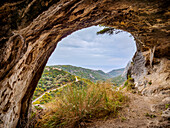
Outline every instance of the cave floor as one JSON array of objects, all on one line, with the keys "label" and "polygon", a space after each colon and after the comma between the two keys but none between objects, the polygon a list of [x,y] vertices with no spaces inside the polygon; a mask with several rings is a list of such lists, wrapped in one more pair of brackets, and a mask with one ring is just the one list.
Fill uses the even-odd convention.
[{"label": "cave floor", "polygon": [[104,121],[102,120],[98,121],[94,121],[92,124],[88,125],[88,128],[146,128],[150,127],[155,128],[165,128],[170,125],[168,121],[163,120],[161,116],[161,112],[155,112],[151,111],[152,106],[160,102],[158,97],[150,97],[142,96],[138,94],[135,94],[128,92],[125,94],[129,96],[130,101],[119,113],[118,117],[116,118],[110,118]]}]

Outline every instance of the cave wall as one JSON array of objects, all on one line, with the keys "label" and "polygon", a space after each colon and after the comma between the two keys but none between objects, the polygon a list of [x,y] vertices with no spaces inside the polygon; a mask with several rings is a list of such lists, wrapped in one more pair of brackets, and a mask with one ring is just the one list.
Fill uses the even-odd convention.
[{"label": "cave wall", "polygon": [[[134,63],[131,69],[131,73],[135,79],[136,83],[140,84],[140,79],[145,77],[143,76],[147,74],[153,74],[153,70],[156,65],[158,70],[161,65],[169,65],[169,47],[170,49],[169,40],[170,40],[169,31],[170,26],[169,23],[169,8],[168,0],[155,0],[151,1],[145,0],[16,0],[0,1],[0,56],[0,127],[8,128],[23,127],[27,127],[28,122],[29,120],[28,113],[33,93],[40,78],[45,65],[49,57],[54,50],[59,41],[73,32],[91,26],[101,24],[124,30],[132,34],[136,40],[137,48],[138,49],[133,59]],[[163,75],[166,80],[162,86],[166,85],[169,79],[168,77]],[[168,73],[169,73],[169,69],[164,69]],[[143,87],[143,80],[141,83]]]}]

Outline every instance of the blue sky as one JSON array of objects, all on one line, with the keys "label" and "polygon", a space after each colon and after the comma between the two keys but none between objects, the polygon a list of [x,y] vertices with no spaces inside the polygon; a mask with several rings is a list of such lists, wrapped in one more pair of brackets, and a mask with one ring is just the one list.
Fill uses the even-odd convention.
[{"label": "blue sky", "polygon": [[110,35],[106,34],[102,35],[96,35],[96,32],[104,28],[98,26],[94,26],[92,27],[86,28],[75,32],[68,36],[58,43],[57,47],[49,59],[47,63],[48,67],[50,65],[72,65],[87,68],[99,70],[99,69],[104,71],[105,72],[111,71],[112,69],[116,69],[121,68],[126,66],[133,56],[136,50],[135,42],[134,41],[133,37],[129,37],[130,35],[131,34],[125,32],[114,35]]}]

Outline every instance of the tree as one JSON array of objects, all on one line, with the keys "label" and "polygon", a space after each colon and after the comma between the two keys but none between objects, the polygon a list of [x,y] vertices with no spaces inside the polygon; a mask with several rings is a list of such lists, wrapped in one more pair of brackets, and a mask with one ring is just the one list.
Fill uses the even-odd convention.
[{"label": "tree", "polygon": [[105,28],[97,32],[97,35],[102,34],[107,34],[111,35],[121,33],[119,32],[123,32],[124,31],[120,30],[110,27],[99,25]]}]

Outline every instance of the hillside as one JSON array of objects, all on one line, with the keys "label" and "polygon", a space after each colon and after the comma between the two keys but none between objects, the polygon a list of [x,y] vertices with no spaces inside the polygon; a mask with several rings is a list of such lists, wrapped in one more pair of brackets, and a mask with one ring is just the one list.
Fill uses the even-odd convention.
[{"label": "hillside", "polygon": [[60,69],[54,68],[55,67],[46,66],[46,68],[44,70],[40,80],[39,81],[35,91],[34,90],[33,100],[35,99],[45,92],[50,89],[56,88],[66,84],[66,83],[73,82],[76,80],[75,76],[71,74]]},{"label": "hillside", "polygon": [[102,71],[103,70],[96,70],[88,69],[80,67],[78,67],[70,65],[57,65],[53,66],[50,67],[53,67],[58,68],[68,72],[72,74],[80,77],[83,78],[89,79],[93,81],[101,80],[105,80],[109,78],[110,78],[110,76]]},{"label": "hillside", "polygon": [[123,84],[126,80],[126,78],[121,76],[121,75],[108,79],[116,86],[119,86]]},{"label": "hillside", "polygon": [[124,70],[124,68],[113,70],[107,73],[106,73],[101,70],[96,70],[88,69],[80,67],[78,67],[70,65],[57,65],[53,66],[50,67],[53,67],[58,68],[63,70],[72,74],[80,77],[83,78],[89,79],[95,82],[95,81],[100,80],[104,80],[118,76],[122,74]]},{"label": "hillside", "polygon": [[115,69],[107,73],[109,75],[113,77],[119,76],[120,75],[124,72],[125,68],[121,68],[119,69]]},{"label": "hillside", "polygon": [[[120,75],[116,77],[110,78],[112,76],[110,76],[106,73],[100,70],[94,70],[77,67],[69,65],[60,65],[56,66],[46,66],[44,70],[40,80],[39,81],[36,89],[33,96],[33,102],[37,101],[37,98],[41,97],[43,94],[42,100],[38,100],[41,101],[37,103],[45,103],[48,101],[50,101],[50,98],[54,96],[56,92],[55,90],[58,88],[62,88],[61,87],[79,80],[79,81],[81,80],[86,81],[86,82],[91,80],[92,81],[96,82],[98,80],[110,80],[110,82],[117,86],[121,85],[125,80],[126,79],[120,76],[122,75]],[[49,91],[51,90],[52,92]],[[116,71],[118,71],[117,69]],[[80,77],[77,77],[78,76]],[[46,93],[48,94],[45,94]]]}]

